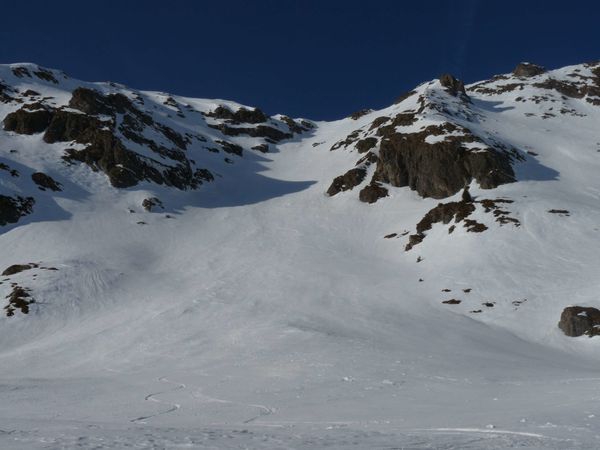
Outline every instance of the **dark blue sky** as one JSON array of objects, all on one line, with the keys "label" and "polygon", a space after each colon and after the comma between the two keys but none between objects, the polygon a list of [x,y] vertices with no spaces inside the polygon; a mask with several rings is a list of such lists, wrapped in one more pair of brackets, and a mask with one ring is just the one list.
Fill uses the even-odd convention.
[{"label": "dark blue sky", "polygon": [[164,91],[187,96],[230,99],[262,108],[269,113],[277,112],[317,119],[339,118],[361,108],[386,106],[403,92],[446,71],[471,82],[511,70],[519,61],[526,60],[552,67],[600,59],[600,6],[595,2],[511,1],[402,1],[396,0],[346,1],[240,1],[234,0],[200,1],[167,0],[159,1],[29,1],[2,2],[2,23],[0,27],[0,63],[28,61],[63,70],[74,77],[92,81],[107,80],[116,81],[138,88]]}]

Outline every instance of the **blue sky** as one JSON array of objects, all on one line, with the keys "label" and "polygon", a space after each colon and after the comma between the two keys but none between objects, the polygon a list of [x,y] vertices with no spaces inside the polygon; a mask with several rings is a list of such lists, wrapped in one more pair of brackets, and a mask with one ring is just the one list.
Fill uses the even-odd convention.
[{"label": "blue sky", "polygon": [[278,112],[315,119],[341,118],[358,109],[383,107],[417,84],[447,71],[470,82],[509,71],[520,61],[529,61],[552,67],[600,59],[600,5],[595,2],[511,1],[363,1],[182,1],[36,1],[2,3],[0,62],[35,62],[41,65],[61,69],[75,77],[92,81],[111,80],[135,87],[198,97],[230,99],[262,108],[269,113]]}]

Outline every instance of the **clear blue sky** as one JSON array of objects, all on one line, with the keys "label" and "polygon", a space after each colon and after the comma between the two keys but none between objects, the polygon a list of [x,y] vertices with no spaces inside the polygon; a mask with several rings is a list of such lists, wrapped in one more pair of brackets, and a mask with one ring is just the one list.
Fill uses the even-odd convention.
[{"label": "clear blue sky", "polygon": [[224,0],[212,1],[154,0],[88,1],[14,1],[1,3],[0,62],[35,62],[44,66],[62,69],[73,77],[94,81],[111,80],[135,87],[198,97],[230,99],[262,108],[269,113],[278,112],[315,119],[339,118],[361,108],[386,106],[400,94],[421,82],[448,71],[469,82],[510,71],[519,61],[525,60],[552,67],[600,59],[600,5],[596,2],[560,1],[395,1],[389,0],[351,1],[250,1]]}]

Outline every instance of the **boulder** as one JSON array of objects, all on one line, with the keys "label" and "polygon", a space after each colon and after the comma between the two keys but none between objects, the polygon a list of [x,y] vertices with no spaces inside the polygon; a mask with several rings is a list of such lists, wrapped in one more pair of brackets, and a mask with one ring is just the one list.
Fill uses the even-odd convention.
[{"label": "boulder", "polygon": [[449,74],[444,74],[440,76],[439,80],[442,86],[446,88],[449,93],[454,96],[459,96],[461,95],[467,97],[466,91],[464,85],[464,83],[460,80],[456,79],[453,75]]},{"label": "boulder", "polygon": [[363,168],[353,168],[348,171],[344,174],[339,176],[334,179],[327,192],[328,195],[331,196],[335,195],[339,192],[349,190],[359,185],[365,179],[366,175],[366,170]]},{"label": "boulder", "polygon": [[513,75],[520,77],[532,77],[546,72],[546,69],[544,67],[534,64],[526,62],[521,62],[523,63],[519,63],[513,71]]},{"label": "boulder", "polygon": [[61,184],[55,181],[53,178],[46,174],[41,172],[33,173],[31,177],[33,181],[40,189],[44,190],[49,189],[53,191],[62,191]]},{"label": "boulder", "polygon": [[567,336],[575,337],[585,335],[591,336],[600,335],[600,310],[592,307],[570,306],[563,310],[558,326]]}]

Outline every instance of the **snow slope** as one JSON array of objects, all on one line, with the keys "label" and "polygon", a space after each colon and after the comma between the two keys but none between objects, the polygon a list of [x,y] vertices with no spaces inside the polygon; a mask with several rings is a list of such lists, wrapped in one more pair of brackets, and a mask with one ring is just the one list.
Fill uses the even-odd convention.
[{"label": "snow slope", "polygon": [[[243,146],[243,156],[207,151],[203,141],[192,139],[185,156],[215,175],[215,180],[185,191],[146,180],[127,188],[113,188],[105,174],[82,163],[66,165],[61,158],[70,143],[45,143],[41,133],[0,132],[0,161],[19,171],[19,178],[0,170],[0,195],[35,196],[34,212],[0,229],[0,271],[13,264],[38,263],[39,267],[1,278],[0,299],[10,293],[13,282],[30,289],[35,301],[29,313],[0,318],[0,442],[2,448],[181,448],[597,448],[600,437],[599,338],[566,338],[556,326],[562,309],[570,304],[599,307],[600,233],[600,108],[589,93],[574,98],[535,84],[554,79],[591,83],[593,65],[572,66],[524,79],[509,75],[467,86],[468,104],[449,94],[437,80],[418,86],[414,95],[383,110],[328,123],[317,122],[279,143],[245,135],[229,136],[208,125],[224,122],[205,116],[221,104],[237,111],[242,105],[218,100],[199,100],[138,91],[111,84],[81,82],[52,71],[58,82],[13,74],[17,67],[39,70],[36,65],[1,66],[2,83],[20,92],[32,89],[59,108],[65,107],[77,87],[144,98],[142,110],[177,131]],[[475,234],[458,224],[450,235],[449,225],[434,224],[424,240],[408,252],[404,248],[420,219],[441,201],[459,200],[460,192],[446,200],[423,198],[410,188],[385,185],[389,195],[372,204],[360,202],[356,192],[370,182],[374,165],[361,185],[331,197],[325,194],[333,179],[355,165],[361,156],[352,144],[329,150],[357,129],[366,137],[374,119],[415,110],[420,95],[439,107],[426,108],[403,133],[450,121],[467,128],[485,144],[497,141],[521,155],[511,163],[518,181],[483,190],[474,180],[469,189],[474,198],[512,199],[507,208],[520,225],[499,223],[479,206],[471,217],[489,228]],[[40,170],[61,183],[63,191],[40,191],[29,176]],[[165,208],[146,212],[140,204],[147,197],[159,197]],[[0,117],[19,109],[21,102],[0,103]],[[132,150],[170,165],[144,147],[129,144]],[[288,132],[280,115],[266,123]],[[185,118],[163,101],[174,98]],[[267,142],[269,153],[250,149]],[[167,141],[145,129],[148,139]],[[462,301],[453,306],[441,302],[452,298]]]}]

